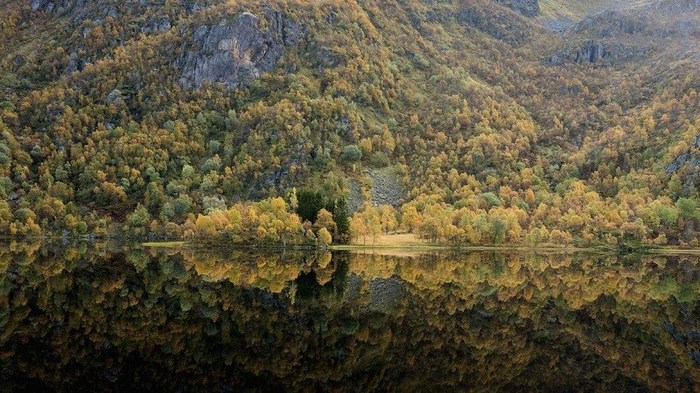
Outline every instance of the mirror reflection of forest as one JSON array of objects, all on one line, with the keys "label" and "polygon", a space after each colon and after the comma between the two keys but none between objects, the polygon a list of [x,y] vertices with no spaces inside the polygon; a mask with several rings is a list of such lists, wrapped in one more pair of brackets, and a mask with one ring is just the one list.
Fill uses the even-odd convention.
[{"label": "mirror reflection of forest", "polygon": [[130,248],[105,245],[51,246],[13,243],[0,248],[0,391],[241,391],[609,391],[692,392],[700,385],[700,256],[651,256],[621,257],[587,254],[477,253],[388,256],[346,253],[253,253],[249,250],[209,253],[181,250]]}]

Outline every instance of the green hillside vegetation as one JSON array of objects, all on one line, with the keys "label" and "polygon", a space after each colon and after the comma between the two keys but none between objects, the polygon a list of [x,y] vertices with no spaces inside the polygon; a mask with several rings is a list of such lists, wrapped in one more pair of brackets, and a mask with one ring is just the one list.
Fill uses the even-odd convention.
[{"label": "green hillside vegetation", "polygon": [[[13,237],[62,236],[129,237],[149,239],[197,239],[219,236],[223,242],[321,243],[396,231],[415,233],[432,241],[465,244],[613,244],[632,241],[661,245],[698,245],[700,216],[697,187],[700,152],[697,45],[699,8],[693,1],[675,0],[587,17],[563,34],[548,31],[542,18],[569,17],[576,21],[593,7],[571,2],[541,1],[541,16],[530,18],[491,0],[428,2],[414,0],[362,1],[144,1],[10,0],[1,12],[0,42],[0,233]],[[377,170],[396,172],[397,182],[380,179],[390,195],[384,203],[373,191]],[[297,198],[295,189],[318,195],[313,215],[302,213],[308,206]],[[355,212],[346,229],[338,229],[336,219]]]}]

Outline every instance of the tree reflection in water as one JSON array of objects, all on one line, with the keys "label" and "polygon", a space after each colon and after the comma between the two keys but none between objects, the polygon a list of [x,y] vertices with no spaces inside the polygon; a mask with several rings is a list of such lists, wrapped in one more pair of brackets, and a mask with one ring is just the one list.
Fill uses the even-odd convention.
[{"label": "tree reflection in water", "polygon": [[689,256],[624,258],[611,256],[579,254],[490,253],[446,254],[400,257],[336,253],[280,253],[253,254],[249,251],[206,253],[183,250],[153,250],[99,246],[52,247],[17,243],[0,247],[0,391],[334,391],[609,391],[692,392],[700,387],[700,257]]}]

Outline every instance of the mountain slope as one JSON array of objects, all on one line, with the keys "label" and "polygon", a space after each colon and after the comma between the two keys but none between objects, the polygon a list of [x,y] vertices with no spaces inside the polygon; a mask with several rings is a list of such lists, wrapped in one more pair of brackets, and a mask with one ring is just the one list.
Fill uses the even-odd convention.
[{"label": "mountain slope", "polygon": [[630,237],[678,243],[696,239],[695,209],[679,218],[678,198],[697,198],[697,61],[697,4],[691,1],[667,1],[593,15],[561,34],[544,29],[541,19],[555,15],[579,15],[588,10],[570,2],[568,10],[553,2],[449,1],[439,3],[416,1],[301,1],[189,2],[54,0],[12,1],[6,7],[0,31],[2,111],[0,154],[0,188],[6,202],[0,208],[0,223],[12,234],[58,231],[108,234],[142,204],[148,212],[149,230],[157,235],[167,223],[183,224],[190,215],[219,208],[232,202],[286,194],[293,187],[320,188],[327,197],[371,198],[373,169],[391,167],[404,197],[389,200],[413,206],[426,218],[440,215],[427,209],[437,205],[454,227],[474,227],[482,215],[487,225],[477,231],[492,232],[505,221],[504,237],[470,240],[522,242],[530,233],[573,233],[590,242]]}]

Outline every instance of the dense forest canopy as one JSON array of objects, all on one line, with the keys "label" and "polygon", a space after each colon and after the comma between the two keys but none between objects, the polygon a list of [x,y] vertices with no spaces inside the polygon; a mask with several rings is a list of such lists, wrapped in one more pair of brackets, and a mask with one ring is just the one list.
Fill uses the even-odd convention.
[{"label": "dense forest canopy", "polygon": [[169,238],[221,236],[236,242],[310,242],[321,244],[395,231],[412,232],[432,241],[472,244],[512,243],[611,244],[632,240],[661,245],[698,245],[698,176],[700,161],[698,42],[700,35],[700,4],[693,0],[634,1],[474,0],[303,1],[299,0],[219,1],[8,0],[0,17],[0,233],[12,236],[123,236]]}]

